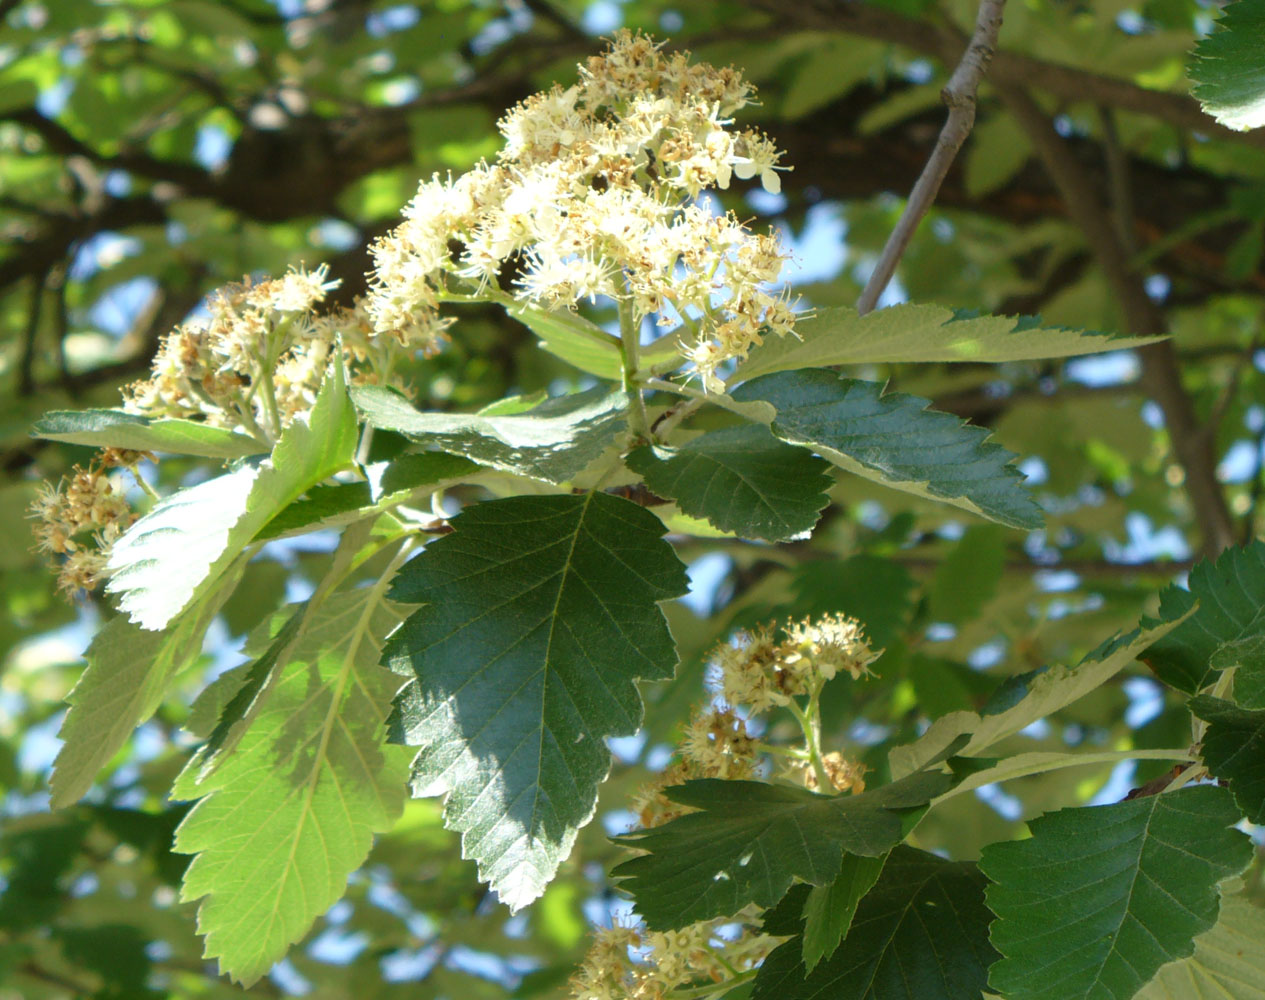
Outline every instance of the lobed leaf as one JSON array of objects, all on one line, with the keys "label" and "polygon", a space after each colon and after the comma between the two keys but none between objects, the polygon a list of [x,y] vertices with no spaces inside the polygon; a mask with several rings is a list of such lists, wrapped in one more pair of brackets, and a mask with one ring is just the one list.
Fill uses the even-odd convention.
[{"label": "lobed leaf", "polygon": [[1265,823],[1265,711],[1250,711],[1240,708],[1231,702],[1200,694],[1189,702],[1189,708],[1194,715],[1208,723],[1202,742],[1201,758],[1211,774],[1226,783],[1247,820],[1255,824]]},{"label": "lobed leaf", "polygon": [[964,735],[971,737],[956,753],[961,756],[978,756],[998,742],[1089,694],[1142,655],[1159,639],[1180,625],[1180,620],[1117,636],[1103,643],[1073,668],[1053,665],[1010,680],[982,713],[967,711],[952,712],[935,720],[923,736],[912,744],[894,748],[888,755],[892,773],[896,778],[917,771],[943,752],[945,748]]},{"label": "lobed leaf", "polygon": [[1201,103],[1205,111],[1227,127],[1244,131],[1265,126],[1265,56],[1262,52],[1261,40],[1265,35],[1265,0],[1236,0],[1225,7],[1211,34],[1198,42],[1192,54],[1189,75],[1194,85],[1192,92]]},{"label": "lobed leaf", "polygon": [[1222,900],[1218,920],[1214,927],[1195,938],[1193,956],[1162,966],[1154,979],[1137,994],[1137,1000],[1265,1000],[1265,949],[1260,945],[1265,939],[1265,909],[1242,896],[1230,896]]},{"label": "lobed leaf", "polygon": [[267,453],[268,448],[249,435],[191,420],[171,418],[154,419],[113,409],[89,409],[85,410],[49,412],[32,426],[32,436],[74,444],[179,454],[213,458],[232,459]]},{"label": "lobed leaf", "polygon": [[793,938],[767,957],[757,974],[753,1000],[957,1000],[980,996],[996,953],[987,939],[991,915],[984,905],[984,879],[974,863],[948,861],[926,852],[902,845],[891,850],[873,887],[861,900],[841,945],[829,957],[810,969],[801,960],[801,950],[807,943]]},{"label": "lobed leaf", "polygon": [[920,808],[947,788],[951,780],[941,773],[923,772],[857,795],[828,796],[793,787],[746,781],[701,779],[663,790],[672,801],[698,809],[659,827],[616,838],[624,846],[648,852],[620,864],[612,873],[635,898],[637,911],[652,929],[667,929],[734,913],[749,903],[771,907],[785,894],[794,877],[821,887],[837,880],[845,852],[873,857],[882,855],[903,837],[902,811]]},{"label": "lobed leaf", "polygon": [[568,482],[613,444],[618,434],[626,428],[627,394],[598,388],[550,399],[526,411],[503,414],[453,414],[418,411],[395,392],[375,385],[352,389],[356,405],[371,426],[394,431],[437,448],[510,473],[554,483]]},{"label": "lobed leaf", "polygon": [[765,426],[750,424],[710,431],[677,448],[643,446],[630,453],[625,462],[657,495],[675,500],[682,511],[691,516],[705,519],[717,528],[747,538],[783,541],[813,529],[829,499],[825,492],[831,482],[825,471],[829,465],[805,450],[779,442]]},{"label": "lobed leaf", "polygon": [[1252,858],[1251,840],[1231,826],[1241,819],[1228,790],[1202,785],[1104,806],[1064,809],[1031,822],[1031,839],[986,847],[979,866],[991,881],[986,902],[996,915],[990,941],[1004,957],[991,968],[990,987],[1011,1000],[1072,1000],[1076,998],[1131,998],[1167,963],[1193,954],[1195,936],[1216,924],[1219,905],[1218,882],[1241,871]]},{"label": "lobed leaf", "polygon": [[311,487],[351,464],[357,441],[357,422],[344,384],[341,366],[334,366],[334,376],[326,378],[311,413],[298,417],[283,433],[267,462],[257,468],[247,467],[180,491],[160,501],[114,544],[107,567],[111,575],[106,591],[122,595],[118,606],[144,629],[160,630],[198,598],[207,593],[238,554],[273,517]]},{"label": "lobed leaf", "polygon": [[861,315],[852,307],[825,307],[796,322],[796,336],[768,337],[751,351],[729,382],[735,384],[775,372],[828,366],[912,362],[957,362],[988,363],[1066,357],[1139,347],[1164,338],[1132,338],[1055,326],[1043,326],[1039,317],[967,315],[939,305],[904,303]]},{"label": "lobed leaf", "polygon": [[685,569],[662,537],[665,529],[654,515],[630,501],[598,492],[582,495],[520,496],[473,505],[452,520],[453,533],[439,538],[402,570],[391,596],[421,606],[391,639],[386,658],[394,669],[414,678],[399,699],[393,739],[421,748],[413,765],[413,790],[419,796],[446,794],[445,823],[462,834],[464,855],[478,860],[480,875],[513,910],[538,898],[594,811],[598,787],[611,765],[604,737],[634,733],[643,712],[635,680],[670,678],[676,663],[675,646],[658,603],[686,592]]},{"label": "lobed leaf", "polygon": [[1043,523],[1039,509],[1022,486],[1023,476],[1009,461],[1014,455],[989,440],[988,432],[965,424],[952,415],[928,409],[929,401],[900,393],[884,393],[880,384],[841,377],[826,369],[809,369],[765,375],[739,386],[731,395],[739,402],[766,401],[777,410],[770,430],[785,442],[810,448],[845,470],[914,495],[951,504],[1000,523],[1019,528],[1037,528]]},{"label": "lobed leaf", "polygon": [[807,972],[811,972],[822,959],[831,957],[851,928],[858,905],[874,886],[884,868],[887,857],[869,857],[853,854],[845,854],[839,876],[827,886],[814,886],[808,894],[803,911],[804,925],[802,944],[803,964]]},{"label": "lobed leaf", "polygon": [[1244,708],[1265,709],[1265,543],[1258,540],[1245,547],[1228,549],[1213,561],[1202,561],[1189,572],[1189,590],[1172,585],[1160,594],[1159,621],[1171,621],[1184,616],[1182,624],[1155,643],[1142,657],[1158,678],[1173,687],[1192,694],[1211,683],[1224,668],[1239,667],[1235,679],[1235,701]]},{"label": "lobed leaf", "polygon": [[203,768],[203,755],[194,756],[177,785],[200,799],[177,829],[174,850],[196,856],[185,873],[182,900],[203,899],[197,923],[205,938],[205,957],[218,959],[221,970],[248,986],[265,973],[344,892],[347,878],[367,857],[374,833],[388,829],[402,811],[408,768],[408,752],[382,745],[391,700],[405,680],[379,664],[383,639],[402,619],[402,610],[383,597],[387,579],[367,588],[337,590],[299,613],[302,620],[274,656],[280,673],[229,753],[212,769]]}]

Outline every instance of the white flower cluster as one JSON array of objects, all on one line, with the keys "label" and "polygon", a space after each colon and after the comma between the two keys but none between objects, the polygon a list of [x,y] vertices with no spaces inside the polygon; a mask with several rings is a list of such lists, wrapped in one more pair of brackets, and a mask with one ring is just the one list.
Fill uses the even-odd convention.
[{"label": "white flower cluster", "polygon": [[437,312],[446,292],[480,293],[512,278],[515,297],[551,308],[565,308],[603,295],[629,306],[636,321],[653,316],[662,328],[683,324],[682,346],[709,387],[716,388],[715,370],[724,360],[744,357],[768,330],[790,333],[795,317],[784,295],[766,290],[778,278],[785,256],[774,233],[753,234],[732,213],[716,216],[696,201],[703,190],[758,175],[768,191],[779,191],[778,150],[758,132],[729,130],[730,116],[751,100],[752,90],[735,70],[690,63],[686,54],[666,55],[643,34],[619,32],[606,52],[582,65],[579,84],[535,95],[508,113],[498,125],[506,143],[495,165],[483,163],[459,177],[426,181],[405,211],[405,221],[373,247],[375,266],[367,309],[376,333],[394,335],[407,344],[431,349],[452,321]]}]

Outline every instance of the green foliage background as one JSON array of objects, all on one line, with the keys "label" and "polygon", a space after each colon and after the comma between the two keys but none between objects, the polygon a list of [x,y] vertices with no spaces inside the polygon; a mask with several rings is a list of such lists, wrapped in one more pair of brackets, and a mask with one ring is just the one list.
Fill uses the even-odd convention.
[{"label": "green foliage background", "polygon": [[[238,649],[259,615],[309,593],[338,557],[330,540],[282,541],[245,567],[207,567],[208,573],[242,573],[239,589],[183,625],[156,666],[178,689],[125,745],[107,718],[81,720],[100,730],[106,769],[82,803],[49,812],[50,764],[70,689],[84,672],[83,654],[104,605],[66,605],[31,551],[25,511],[39,483],[89,454],[74,426],[34,442],[27,433],[47,410],[116,406],[118,386],[142,373],[158,340],[214,287],[292,264],[330,260],[341,302],[363,290],[364,246],[392,226],[420,177],[461,170],[499,147],[493,124],[504,107],[556,81],[620,24],[644,28],[717,64],[734,63],[760,86],[762,104],[749,117],[788,150],[783,198],[738,184],[723,197],[742,217],[774,220],[793,245],[804,304],[856,334],[834,355],[815,354],[812,325],[788,363],[779,348],[753,353],[743,401],[804,397],[790,368],[848,363],[851,373],[933,401],[1017,453],[1044,514],[1044,529],[998,484],[1001,519],[1013,529],[858,475],[835,481],[812,539],[754,545],[704,531],[690,506],[698,477],[722,469],[735,444],[719,428],[673,457],[646,452],[634,460],[650,485],[671,481],[682,494],[673,545],[693,573],[690,600],[664,606],[682,661],[675,678],[643,684],[647,725],[615,745],[616,765],[559,876],[532,907],[511,918],[461,858],[459,835],[443,829],[438,801],[414,799],[362,819],[384,832],[340,901],[275,971],[245,992],[263,997],[305,992],[315,998],[555,996],[586,946],[586,930],[628,907],[606,874],[627,854],[606,837],[625,831],[629,795],[662,766],[678,726],[704,697],[702,654],[734,628],[784,616],[842,611],[861,619],[878,648],[877,680],[823,693],[827,746],[844,746],[886,778],[889,750],[920,737],[930,717],[977,712],[1005,679],[1076,662],[1143,616],[1177,617],[1190,607],[1181,592],[1155,595],[1217,547],[1191,476],[1223,499],[1234,542],[1259,535],[1265,400],[1265,133],[1219,128],[1187,94],[1187,55],[1210,15],[1192,0],[1033,2],[1008,8],[993,76],[999,88],[1021,81],[1045,110],[1118,224],[1171,333],[1176,368],[1193,420],[1188,426],[1162,420],[1153,383],[1134,352],[1072,362],[1029,360],[1031,330],[973,314],[1040,315],[1046,326],[1154,334],[1135,327],[1014,116],[987,82],[977,127],[908,252],[886,303],[906,296],[951,333],[934,346],[905,345],[928,364],[886,365],[867,345],[885,342],[882,313],[863,321],[847,317],[944,118],[937,93],[961,47],[943,20],[968,29],[975,10],[964,1],[937,7],[916,0],[806,5],[692,0],[0,2],[0,998],[235,996],[243,992],[204,961],[191,906],[177,895],[189,858],[171,851],[172,833],[190,806],[166,797],[193,742],[185,731],[201,732],[196,696],[209,673],[242,662]],[[1147,759],[1124,771],[1096,762],[958,796],[935,807],[919,829],[919,845],[953,859],[942,870],[932,855],[899,856],[930,893],[942,882],[982,883],[974,863],[985,845],[1018,836],[1026,819],[1091,801],[1116,802],[1169,766]],[[447,351],[409,373],[422,409],[469,413],[506,395],[585,388],[574,368],[537,345],[554,336],[539,316],[523,327],[498,308],[466,307]],[[1190,739],[1189,713],[1137,663],[1070,707],[1018,733],[1006,731],[1003,752],[1021,754],[1181,746]],[[1217,773],[1243,802],[1260,802],[1262,705],[1200,700]],[[1208,672],[1260,656],[1242,643],[1254,637],[1192,618],[1170,632],[1147,661],[1160,679],[1196,691]],[[818,490],[773,506],[741,530],[772,543],[792,536],[826,503]],[[110,659],[116,619],[95,640],[85,687],[146,665]],[[1252,981],[1226,966],[1212,938],[1200,938],[1208,984]],[[813,976],[829,978],[879,956],[846,948],[823,960]],[[83,774],[54,775],[51,794],[71,804],[88,780]],[[175,459],[160,466],[163,491],[175,490],[195,464]],[[981,863],[985,876],[1041,844],[1011,845]],[[977,927],[944,927],[971,954],[987,951]],[[1260,609],[1251,570],[1235,567],[1248,617]],[[303,480],[273,485],[294,498],[322,477],[319,455]],[[1174,461],[1184,435],[1207,457],[1201,470]],[[599,453],[603,404],[597,394],[583,415]],[[1004,361],[967,349],[986,335],[1005,340]],[[1145,996],[1192,996],[1161,976]],[[1217,592],[1212,571],[1193,575],[1195,596]],[[803,421],[771,428],[784,441],[802,440]],[[234,794],[230,772],[203,803]],[[1250,892],[1259,892],[1260,853],[1246,875]],[[1236,906],[1230,940],[1252,923]]]}]

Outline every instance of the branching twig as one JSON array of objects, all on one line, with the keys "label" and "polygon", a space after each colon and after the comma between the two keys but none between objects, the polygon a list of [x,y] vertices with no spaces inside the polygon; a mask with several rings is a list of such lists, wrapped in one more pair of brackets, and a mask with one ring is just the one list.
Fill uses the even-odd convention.
[{"label": "branching twig", "polygon": [[981,0],[974,33],[964,54],[940,95],[950,111],[934,149],[911,193],[905,209],[891,235],[858,301],[857,308],[862,315],[872,311],[895,271],[920,222],[929,210],[958,152],[966,140],[974,124],[977,90],[994,52],[1002,21],[1004,0]]},{"label": "branching twig", "polygon": [[[1123,313],[1130,333],[1141,335],[1162,335],[1168,332],[1163,314],[1149,297],[1140,276],[1131,269],[1130,257],[1099,197],[1092,180],[1048,118],[1024,90],[1017,88],[999,88],[999,93],[1032,144],[1067,207],[1068,213],[1083,233]],[[1143,386],[1160,407],[1176,459],[1184,471],[1185,488],[1201,531],[1205,556],[1213,556],[1234,543],[1234,526],[1215,471],[1215,459],[1181,381],[1179,364],[1171,339],[1139,349]]]}]

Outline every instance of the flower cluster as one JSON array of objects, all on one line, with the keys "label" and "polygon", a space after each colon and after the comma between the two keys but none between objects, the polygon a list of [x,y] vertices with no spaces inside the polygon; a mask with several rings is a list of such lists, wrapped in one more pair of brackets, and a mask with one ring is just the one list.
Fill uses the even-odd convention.
[{"label": "flower cluster", "polygon": [[778,150],[759,132],[729,130],[729,116],[751,101],[752,89],[735,70],[690,63],[685,53],[666,55],[645,36],[622,31],[604,54],[581,66],[580,83],[533,96],[509,112],[498,125],[506,143],[495,165],[482,163],[460,177],[427,181],[406,209],[404,223],[373,246],[375,269],[367,309],[377,334],[391,333],[407,344],[433,348],[451,321],[437,312],[444,298],[488,294],[490,285],[514,281],[514,297],[560,309],[601,295],[618,301],[636,326],[649,316],[666,328],[682,324],[682,346],[709,387],[717,387],[716,368],[727,359],[744,357],[766,331],[791,332],[795,316],[785,296],[765,290],[779,276],[785,256],[774,233],[753,234],[732,214],[714,215],[696,200],[706,188],[727,188],[732,177],[759,177],[767,190],[778,191]]},{"label": "flower cluster", "polygon": [[730,705],[746,705],[757,715],[775,706],[787,706],[793,697],[811,693],[812,689],[844,672],[857,679],[866,672],[868,664],[876,658],[856,621],[841,615],[827,615],[817,619],[786,623],[781,631],[768,625],[740,635],[738,645],[723,643],[714,651],[712,659],[720,671],[722,696]]},{"label": "flower cluster", "polygon": [[[745,911],[737,917],[702,921],[672,932],[650,932],[639,926],[617,926],[596,932],[592,946],[571,982],[572,996],[579,1000],[661,1000],[672,990],[692,983],[719,983],[735,973],[755,968],[780,941],[753,929],[757,920],[754,911]],[[736,933],[724,933],[736,926]]]},{"label": "flower cluster", "polygon": [[77,466],[56,487],[45,484],[30,508],[38,549],[48,554],[59,574],[59,589],[68,594],[81,590],[92,590],[100,583],[111,545],[136,519],[117,476],[111,476],[107,470],[116,466],[134,467],[144,454],[140,452],[106,449],[88,470]]},{"label": "flower cluster", "polygon": [[217,426],[240,427],[265,441],[274,440],[297,415],[311,409],[335,344],[341,341],[348,362],[364,361],[370,352],[369,325],[360,310],[345,310],[319,316],[314,312],[334,283],[326,281],[327,271],[324,265],[312,271],[293,270],[280,278],[227,286],[208,299],[205,316],[180,326],[163,340],[153,364],[151,377],[125,389],[126,409],[147,416],[195,417]]}]

